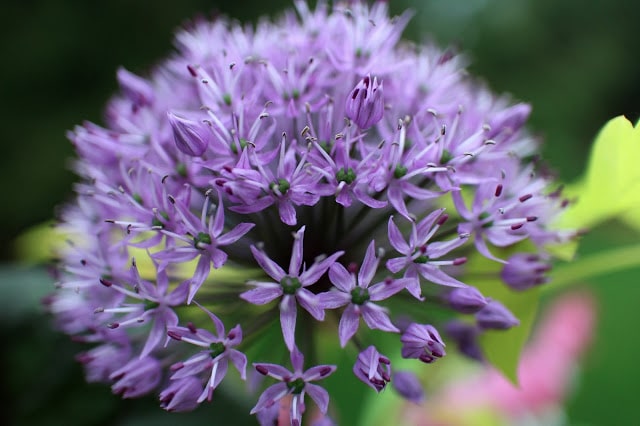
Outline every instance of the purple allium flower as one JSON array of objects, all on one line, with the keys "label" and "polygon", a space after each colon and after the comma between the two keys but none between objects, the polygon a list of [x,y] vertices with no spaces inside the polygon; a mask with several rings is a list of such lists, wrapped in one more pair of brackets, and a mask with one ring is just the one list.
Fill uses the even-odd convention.
[{"label": "purple allium flower", "polygon": [[252,414],[256,413],[269,408],[277,401],[287,395],[292,395],[291,409],[290,414],[291,424],[297,426],[301,425],[301,418],[305,408],[304,401],[305,393],[310,396],[324,415],[328,410],[329,395],[325,389],[310,382],[321,380],[332,374],[337,368],[332,365],[318,365],[303,371],[304,357],[295,346],[291,354],[291,361],[294,371],[292,372],[279,365],[262,363],[255,363],[254,367],[260,373],[282,382],[271,386],[264,391],[251,411]]},{"label": "purple allium flower", "polygon": [[413,323],[405,330],[401,337],[402,347],[402,356],[405,358],[415,358],[425,363],[431,363],[445,355],[445,345],[436,329],[432,326]]},{"label": "purple allium flower", "polygon": [[398,328],[393,325],[384,308],[372,302],[380,301],[389,298],[406,287],[408,279],[394,279],[387,277],[383,281],[370,285],[378,269],[379,259],[383,252],[376,256],[374,240],[369,245],[357,275],[348,271],[345,267],[338,263],[334,263],[329,270],[329,278],[334,285],[334,290],[320,294],[320,306],[324,309],[334,309],[346,305],[339,324],[339,334],[340,344],[343,348],[357,331],[361,315],[369,328],[392,332],[399,332]]},{"label": "purple allium flower", "polygon": [[391,380],[391,360],[378,352],[373,345],[360,352],[353,368],[355,376],[377,392],[382,391]]},{"label": "purple allium flower", "polygon": [[417,224],[411,223],[411,232],[408,244],[391,216],[388,222],[388,229],[389,241],[395,250],[404,255],[404,257],[393,258],[387,261],[387,268],[395,274],[405,268],[404,277],[411,280],[407,285],[407,289],[415,298],[422,299],[422,292],[420,282],[420,276],[433,283],[453,287],[467,287],[464,283],[448,275],[440,269],[440,266],[453,265],[457,266],[466,262],[466,257],[461,257],[450,260],[435,260],[464,244],[468,238],[468,234],[460,234],[457,238],[444,242],[430,242],[431,238],[448,219],[448,215],[443,214],[444,209],[438,209],[428,215]]},{"label": "purple allium flower", "polygon": [[[520,290],[542,283],[552,259],[548,245],[565,242],[576,233],[551,226],[566,205],[545,171],[530,160],[538,152],[538,143],[524,128],[531,107],[494,95],[467,76],[465,59],[431,45],[412,45],[399,40],[411,14],[390,18],[386,1],[317,2],[316,8],[297,0],[294,8],[275,21],[263,20],[252,28],[220,16],[214,21],[197,20],[176,34],[176,53],[142,76],[121,68],[116,72],[120,90],[107,105],[104,124],[82,123],[67,134],[79,157],[72,167],[79,177],[74,201],[60,210],[58,230],[68,242],[57,252],[56,293],[45,300],[59,330],[93,346],[78,356],[89,380],[110,382],[115,392],[129,398],[156,391],[163,409],[179,411],[191,409],[222,391],[230,361],[243,378],[248,356],[260,372],[283,381],[265,391],[253,411],[269,418],[272,402],[288,393],[294,397],[292,420],[300,422],[307,391],[325,412],[328,394],[309,382],[332,373],[335,367],[320,365],[304,372],[297,347],[308,348],[322,365],[324,353],[342,350],[355,361],[354,374],[378,392],[391,380],[390,359],[376,352],[385,333],[403,333],[394,355],[430,362],[444,354],[444,343],[436,330],[465,314],[475,314],[476,324],[448,334],[464,354],[478,353],[477,334],[488,328],[509,328],[518,320],[496,300],[490,301],[471,286],[482,264],[503,262],[502,270],[486,277]],[[294,373],[264,361],[286,357],[285,346],[291,354]],[[417,395],[410,378],[397,384],[406,395]],[[361,316],[369,328],[358,327]],[[237,324],[227,332],[222,324]],[[339,339],[323,339],[334,332]]]},{"label": "purple allium flower", "polygon": [[262,251],[251,245],[251,250],[258,264],[275,282],[253,281],[249,282],[257,288],[241,293],[240,297],[250,303],[259,305],[268,303],[282,295],[282,299],[279,305],[280,311],[280,321],[285,344],[289,350],[293,350],[295,343],[295,330],[297,314],[297,303],[307,311],[316,319],[320,321],[324,319],[324,307],[314,293],[305,288],[316,283],[344,252],[340,251],[314,263],[310,268],[301,270],[303,258],[304,226],[294,235],[294,244],[288,271],[288,274]]},{"label": "purple allium flower", "polygon": [[197,329],[191,323],[186,327],[167,327],[168,336],[176,340],[192,344],[205,349],[183,362],[179,362],[171,366],[172,373],[171,380],[177,380],[192,377],[204,371],[208,373],[208,379],[204,389],[197,399],[197,404],[205,400],[211,401],[213,392],[221,382],[227,372],[229,360],[240,373],[242,379],[246,379],[246,369],[247,359],[244,354],[233,348],[242,342],[242,330],[238,324],[225,335],[225,329],[221,320],[210,312],[205,310],[217,330],[215,335],[204,329]]}]

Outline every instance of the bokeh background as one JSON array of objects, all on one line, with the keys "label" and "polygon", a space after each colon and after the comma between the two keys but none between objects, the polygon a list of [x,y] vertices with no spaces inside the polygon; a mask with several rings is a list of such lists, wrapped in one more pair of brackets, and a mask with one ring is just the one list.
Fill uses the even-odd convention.
[{"label": "bokeh background", "polygon": [[[0,13],[4,21],[0,27],[0,118],[3,152],[0,156],[0,339],[2,346],[0,357],[0,425],[104,425],[223,424],[254,424],[255,420],[246,416],[246,408],[217,394],[214,403],[177,418],[162,412],[153,398],[127,402],[111,395],[108,386],[86,384],[72,356],[82,348],[52,330],[38,300],[53,288],[44,268],[27,265],[17,259],[15,239],[28,229],[53,217],[56,205],[71,198],[73,177],[67,168],[73,154],[64,132],[83,120],[101,122],[102,107],[116,88],[115,70],[121,65],[142,75],[171,51],[174,30],[193,16],[226,14],[248,23],[265,14],[275,16],[291,3],[285,0],[241,0],[229,1],[195,0],[170,1],[154,0],[91,2],[83,0],[27,0],[2,2]],[[581,174],[595,133],[610,118],[623,113],[634,122],[640,114],[640,57],[637,46],[640,2],[629,0],[392,0],[389,7],[396,15],[409,6],[416,12],[404,37],[419,41],[429,40],[467,52],[471,71],[498,92],[505,92],[534,106],[529,128],[545,140],[544,155],[562,180],[569,182]],[[625,425],[637,423],[640,340],[638,336],[640,288],[638,284],[639,268],[593,279],[583,284],[595,292],[599,307],[598,334],[576,377],[575,390],[566,405],[568,425]],[[579,256],[638,241],[639,235],[620,224],[610,222],[595,229],[583,239]],[[226,418],[216,407],[225,405],[228,410]]]}]

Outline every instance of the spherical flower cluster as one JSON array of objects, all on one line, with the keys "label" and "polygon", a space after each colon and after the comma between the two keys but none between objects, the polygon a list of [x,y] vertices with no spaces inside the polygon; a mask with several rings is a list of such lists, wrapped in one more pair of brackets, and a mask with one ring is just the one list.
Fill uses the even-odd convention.
[{"label": "spherical flower cluster", "polygon": [[[280,381],[267,387],[252,411],[264,420],[283,396],[292,395],[290,422],[300,424],[307,394],[325,414],[330,400],[320,381],[337,370],[312,352],[320,329],[334,333],[336,344],[358,348],[352,373],[377,392],[397,376],[397,392],[417,400],[421,394],[411,373],[395,371],[391,361],[396,355],[430,364],[445,355],[443,315],[431,319],[429,306],[436,304],[452,315],[476,315],[469,327],[506,329],[519,322],[498,300],[489,300],[468,281],[467,259],[477,256],[506,265],[495,277],[519,291],[544,282],[550,259],[545,246],[568,239],[572,233],[553,231],[549,225],[565,204],[544,175],[536,174],[537,142],[522,129],[530,108],[495,96],[465,74],[465,59],[430,46],[416,46],[399,40],[410,14],[389,18],[386,3],[351,2],[330,7],[322,0],[313,11],[300,0],[278,21],[242,27],[221,17],[213,22],[197,21],[177,35],[177,52],[144,79],[121,68],[117,74],[121,90],[108,104],[105,128],[88,122],[68,133],[78,155],[74,169],[81,178],[75,202],[61,211],[60,231],[72,242],[59,253],[58,290],[48,303],[61,329],[93,347],[79,356],[89,380],[109,382],[124,399],[156,391],[162,407],[170,411],[190,410],[213,397],[231,369],[245,380],[248,361],[259,374]],[[397,353],[382,354],[369,328],[396,335]],[[303,370],[303,357],[321,362]],[[278,364],[290,356],[293,371]],[[252,350],[268,344],[270,351]]]}]

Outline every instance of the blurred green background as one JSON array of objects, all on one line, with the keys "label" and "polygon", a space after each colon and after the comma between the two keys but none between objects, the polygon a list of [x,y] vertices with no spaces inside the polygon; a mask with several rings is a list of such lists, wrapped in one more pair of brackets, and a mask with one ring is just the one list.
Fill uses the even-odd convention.
[{"label": "blurred green background", "polygon": [[[173,30],[195,15],[227,14],[247,23],[264,14],[276,15],[291,2],[282,0],[221,2],[201,0],[148,1],[23,0],[0,5],[2,66],[0,70],[0,117],[5,150],[0,162],[3,201],[0,211],[0,311],[1,365],[0,396],[5,408],[0,411],[0,425],[96,425],[197,424],[217,419],[218,424],[254,424],[242,406],[238,417],[221,418],[216,405],[232,405],[217,395],[215,404],[176,419],[157,408],[155,400],[123,401],[111,395],[107,386],[86,384],[72,356],[82,348],[53,332],[39,305],[39,299],[52,288],[44,270],[15,265],[13,240],[29,227],[53,217],[55,206],[72,197],[71,186],[74,178],[67,168],[73,154],[64,132],[84,120],[100,122],[103,105],[116,88],[115,71],[119,65],[142,75],[171,51]],[[544,155],[563,180],[569,181],[580,175],[594,134],[610,118],[623,113],[635,122],[640,112],[640,57],[637,53],[639,2],[631,0],[393,0],[389,6],[396,15],[409,6],[416,12],[404,36],[416,40],[434,40],[443,46],[453,44],[470,56],[472,73],[483,78],[496,92],[506,92],[533,105],[530,129],[545,140]],[[598,296],[600,321],[597,336],[567,407],[569,425],[624,425],[636,423],[640,370],[636,361],[640,346],[635,325],[640,323],[638,269],[594,279],[588,284]],[[638,241],[638,235],[614,223],[601,226],[583,239],[580,255]]]}]

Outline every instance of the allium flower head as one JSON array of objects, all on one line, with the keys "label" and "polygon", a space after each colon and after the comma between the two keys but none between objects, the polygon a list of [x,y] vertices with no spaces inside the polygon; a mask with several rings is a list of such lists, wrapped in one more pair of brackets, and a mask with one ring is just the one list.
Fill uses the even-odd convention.
[{"label": "allium flower head", "polygon": [[[334,372],[313,348],[319,336],[336,335],[322,342],[352,355],[355,375],[378,392],[397,376],[399,393],[416,400],[421,395],[413,378],[392,372],[391,359],[400,356],[430,362],[443,356],[445,343],[436,329],[464,314],[475,314],[474,336],[485,329],[514,327],[518,320],[496,300],[490,300],[472,285],[473,259],[505,268],[493,276],[518,290],[544,283],[550,257],[545,247],[568,239],[572,232],[552,230],[551,223],[565,205],[558,191],[549,192],[550,180],[529,160],[539,147],[523,128],[530,108],[493,95],[466,74],[464,59],[430,45],[415,46],[399,41],[410,14],[389,17],[386,2],[319,2],[314,10],[301,0],[274,23],[264,20],[254,27],[243,27],[223,17],[211,22],[199,20],[177,34],[175,54],[142,77],[121,68],[117,73],[120,90],[107,105],[105,125],[86,123],[68,133],[78,157],[73,168],[80,177],[76,200],[61,210],[59,229],[71,243],[59,251],[58,291],[47,302],[62,331],[94,346],[79,356],[91,381],[110,381],[115,392],[129,398],[156,391],[162,407],[171,411],[189,410],[223,392],[228,380],[244,379],[248,361],[261,373],[281,381],[263,392],[252,412],[268,418],[271,403],[288,394],[293,396],[291,423],[301,423],[306,393],[326,412],[330,395],[314,382]],[[380,355],[375,347],[382,332],[397,342],[395,353]],[[299,348],[321,365],[303,372]],[[290,355],[294,372],[271,362]],[[431,319],[434,304],[439,314]]]}]

